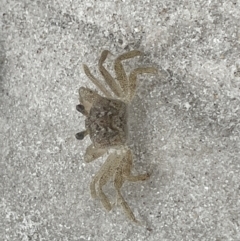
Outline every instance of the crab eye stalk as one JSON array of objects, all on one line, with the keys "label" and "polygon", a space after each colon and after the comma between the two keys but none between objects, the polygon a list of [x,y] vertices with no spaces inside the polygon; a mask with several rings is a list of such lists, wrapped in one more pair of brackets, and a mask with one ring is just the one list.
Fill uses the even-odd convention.
[{"label": "crab eye stalk", "polygon": [[82,114],[86,116],[87,116],[87,113],[83,105],[81,104],[77,105],[76,106],[76,110]]},{"label": "crab eye stalk", "polygon": [[88,135],[88,131],[86,130],[84,131],[78,133],[77,132],[75,136],[77,140],[83,140],[86,135]]}]

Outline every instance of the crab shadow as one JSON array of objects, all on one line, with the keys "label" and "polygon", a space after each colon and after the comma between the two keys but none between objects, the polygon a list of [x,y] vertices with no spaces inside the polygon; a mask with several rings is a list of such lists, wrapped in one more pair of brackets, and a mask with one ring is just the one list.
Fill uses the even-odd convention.
[{"label": "crab shadow", "polygon": [[[160,90],[162,87],[162,79],[167,79],[168,73],[159,68],[160,69],[158,74],[154,76],[139,77],[139,87],[134,98],[129,106],[128,123],[128,129],[129,135],[127,144],[132,151],[133,155],[133,161],[134,165],[133,172],[139,173],[143,173],[147,172],[151,174],[149,181],[151,186],[153,187],[159,186],[159,181],[163,185],[170,181],[173,170],[170,163],[168,163],[163,153],[159,154],[161,147],[166,144],[166,138],[161,139],[161,136],[166,136],[167,132],[161,117],[161,105]],[[144,193],[148,188],[143,182]]]}]

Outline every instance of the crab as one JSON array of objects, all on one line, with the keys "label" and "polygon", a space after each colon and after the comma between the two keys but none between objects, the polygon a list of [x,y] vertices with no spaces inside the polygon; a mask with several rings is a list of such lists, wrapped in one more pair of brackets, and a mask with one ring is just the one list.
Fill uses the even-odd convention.
[{"label": "crab", "polygon": [[117,57],[114,62],[114,68],[117,78],[113,78],[111,74],[107,71],[103,64],[110,52],[105,49],[101,54],[98,64],[98,68],[111,92],[96,78],[91,73],[87,65],[83,65],[84,72],[91,81],[102,93],[101,96],[97,91],[84,87],[80,87],[79,92],[79,99],[80,103],[76,107],[77,111],[86,116],[85,125],[85,130],[76,134],[77,140],[83,140],[85,136],[89,135],[92,143],[86,150],[84,157],[86,163],[92,162],[105,154],[110,153],[106,160],[94,177],[90,185],[90,190],[92,198],[100,200],[104,208],[108,211],[112,210],[112,205],[109,199],[103,191],[103,186],[112,179],[116,192],[117,203],[121,205],[124,212],[129,219],[134,222],[138,222],[128,204],[125,200],[120,190],[125,181],[135,182],[139,181],[143,181],[149,178],[150,173],[135,175],[131,173],[133,162],[133,156],[131,150],[127,145],[128,133],[128,107],[134,97],[137,85],[137,75],[147,73],[153,74],[158,72],[154,67],[143,67],[132,70],[128,77],[123,66],[122,61],[138,56],[142,55],[142,51],[134,50],[127,52]]}]

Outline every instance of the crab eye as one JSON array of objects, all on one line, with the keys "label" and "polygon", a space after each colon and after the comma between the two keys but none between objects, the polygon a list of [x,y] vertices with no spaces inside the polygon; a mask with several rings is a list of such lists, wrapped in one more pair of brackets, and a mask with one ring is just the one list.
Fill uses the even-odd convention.
[{"label": "crab eye", "polygon": [[76,110],[80,112],[81,113],[83,113],[85,109],[83,105],[79,104],[80,105],[76,105]]},{"label": "crab eye", "polygon": [[82,104],[80,104],[76,106],[76,110],[80,112],[82,114],[86,116],[88,116],[88,114],[85,108]]},{"label": "crab eye", "polygon": [[83,140],[87,133],[85,132],[87,131],[81,131],[83,132],[76,133],[75,137],[76,137],[77,140]]}]

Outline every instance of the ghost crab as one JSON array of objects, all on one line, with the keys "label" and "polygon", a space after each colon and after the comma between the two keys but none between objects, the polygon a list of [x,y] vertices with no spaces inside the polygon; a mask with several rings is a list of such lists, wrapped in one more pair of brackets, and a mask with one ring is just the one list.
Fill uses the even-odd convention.
[{"label": "ghost crab", "polygon": [[115,80],[103,65],[104,62],[110,52],[105,49],[102,53],[98,63],[98,67],[106,83],[114,94],[114,95],[96,78],[92,74],[87,66],[83,65],[84,72],[93,83],[104,94],[104,98],[95,91],[85,87],[79,88],[79,96],[80,104],[75,107],[79,112],[86,116],[85,125],[86,130],[76,134],[77,139],[82,140],[87,135],[89,135],[92,143],[86,150],[84,158],[86,162],[91,162],[107,153],[109,149],[115,149],[115,151],[109,155],[105,162],[94,177],[90,185],[91,196],[96,199],[98,197],[106,210],[110,211],[112,206],[108,198],[103,191],[103,187],[112,177],[116,191],[117,201],[122,207],[124,212],[128,218],[134,222],[138,222],[135,217],[129,206],[123,197],[120,190],[126,180],[133,182],[142,181],[148,179],[150,175],[149,173],[134,176],[131,172],[133,158],[131,151],[126,144],[128,132],[127,125],[128,106],[131,102],[135,94],[137,83],[137,75],[145,73],[157,73],[156,69],[152,67],[147,67],[137,68],[132,71],[128,78],[121,61],[123,61],[143,54],[137,50],[130,51],[117,57],[114,63],[114,68],[116,75]]}]

